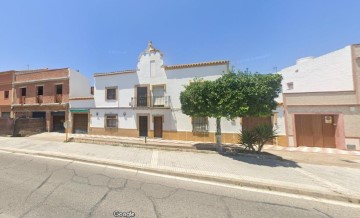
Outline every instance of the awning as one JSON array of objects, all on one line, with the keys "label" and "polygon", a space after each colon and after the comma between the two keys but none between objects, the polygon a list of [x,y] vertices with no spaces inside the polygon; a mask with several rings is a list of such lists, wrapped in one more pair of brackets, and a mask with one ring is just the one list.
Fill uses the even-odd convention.
[{"label": "awning", "polygon": [[75,113],[87,113],[90,111],[87,109],[70,109],[70,112]]}]

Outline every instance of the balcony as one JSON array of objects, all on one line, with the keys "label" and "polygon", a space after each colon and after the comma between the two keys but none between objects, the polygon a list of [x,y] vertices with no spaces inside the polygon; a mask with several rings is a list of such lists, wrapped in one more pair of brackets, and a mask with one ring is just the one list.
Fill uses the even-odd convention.
[{"label": "balcony", "polygon": [[36,98],[37,103],[42,104],[43,102],[43,95],[38,95]]},{"label": "balcony", "polygon": [[170,96],[152,96],[151,106],[154,107],[166,108],[170,108]]},{"label": "balcony", "polygon": [[131,98],[131,104],[130,102],[131,107],[136,108],[150,108],[148,107],[155,108],[170,108],[171,105],[170,96],[153,96],[151,97],[147,97]]},{"label": "balcony", "polygon": [[55,103],[62,103],[62,94],[56,94],[55,97]]},{"label": "balcony", "polygon": [[20,99],[20,104],[26,104],[26,96],[21,96]]}]

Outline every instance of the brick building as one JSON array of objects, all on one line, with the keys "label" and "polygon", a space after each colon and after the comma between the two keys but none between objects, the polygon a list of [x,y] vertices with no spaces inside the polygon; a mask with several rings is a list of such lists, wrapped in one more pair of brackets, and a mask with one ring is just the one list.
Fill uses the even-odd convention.
[{"label": "brick building", "polygon": [[11,113],[12,92],[12,84],[13,76],[15,71],[7,71],[3,72],[0,72],[0,118],[8,118],[12,116]]},{"label": "brick building", "polygon": [[46,119],[46,131],[64,131],[63,123],[67,120],[69,105],[69,98],[89,95],[91,87],[90,86],[90,80],[77,71],[67,68],[61,69],[45,69],[29,71],[17,71],[14,73],[13,88],[14,92],[12,106],[15,119],[20,117],[37,118],[42,118]]}]

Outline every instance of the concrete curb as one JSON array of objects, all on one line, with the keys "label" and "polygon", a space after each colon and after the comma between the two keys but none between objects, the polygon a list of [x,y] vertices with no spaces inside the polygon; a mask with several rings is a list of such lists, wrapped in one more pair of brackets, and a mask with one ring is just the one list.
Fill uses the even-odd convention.
[{"label": "concrete curb", "polygon": [[140,142],[128,142],[109,140],[103,140],[99,139],[93,140],[95,139],[88,139],[72,138],[71,137],[70,142],[83,143],[95,144],[102,145],[110,145],[114,146],[131,147],[139,148],[152,149],[156,149],[174,151],[196,152],[199,153],[217,153],[216,151],[206,150],[197,150],[196,148],[189,146],[189,147],[173,145],[173,146],[159,144],[153,143],[144,144]]},{"label": "concrete curb", "polygon": [[247,187],[265,190],[301,195],[311,197],[337,201],[358,204],[360,204],[360,197],[354,196],[346,196],[333,193],[317,192],[312,190],[300,189],[296,187],[285,186],[281,186],[276,184],[269,184],[247,180],[233,179],[190,173],[176,172],[168,170],[152,168],[148,167],[120,163],[103,159],[98,159],[81,156],[73,155],[66,155],[58,153],[52,153],[39,151],[35,151],[22,149],[0,148],[1,152],[2,151],[13,153],[32,155],[37,156],[54,158],[63,159],[82,162],[103,165],[121,168],[134,170],[172,176],[207,181],[215,182],[224,184],[240,186],[241,187]]},{"label": "concrete curb", "polygon": [[[153,149],[169,151],[173,151],[190,152],[199,153],[216,154],[220,154],[219,152],[205,149],[203,150],[199,150],[193,147],[176,146],[172,146],[152,143],[150,144],[141,144],[134,142],[122,142],[110,140],[103,140],[95,139],[97,140],[89,139],[72,138],[71,137],[70,142],[80,143],[84,143],[102,145],[109,145],[113,146],[130,147],[136,148]],[[257,158],[266,159],[270,159],[282,161],[287,161],[277,157],[271,156],[264,154],[239,153],[233,154],[235,153],[224,153],[221,155],[230,156],[243,156]]]}]

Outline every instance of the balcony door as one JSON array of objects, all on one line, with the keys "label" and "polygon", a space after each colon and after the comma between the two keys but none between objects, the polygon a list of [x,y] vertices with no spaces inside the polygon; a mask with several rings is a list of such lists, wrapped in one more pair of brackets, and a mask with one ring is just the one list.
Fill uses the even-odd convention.
[{"label": "balcony door", "polygon": [[147,92],[148,88],[146,87],[137,87],[137,106],[140,107],[146,107],[148,106],[147,102],[148,94]]}]

